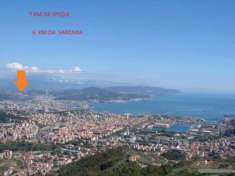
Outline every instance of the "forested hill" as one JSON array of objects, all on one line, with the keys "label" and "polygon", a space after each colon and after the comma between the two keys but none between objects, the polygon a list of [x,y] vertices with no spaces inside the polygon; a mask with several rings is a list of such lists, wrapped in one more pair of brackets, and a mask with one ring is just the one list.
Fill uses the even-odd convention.
[{"label": "forested hill", "polygon": [[130,153],[128,153],[128,149],[122,148],[118,148],[116,149],[111,149],[105,152],[97,154],[93,156],[89,156],[76,162],[69,164],[56,171],[52,173],[48,174],[48,176],[165,176],[169,175],[174,176],[178,175],[183,176],[203,176],[197,172],[191,170],[183,169],[178,169],[179,165],[171,166],[173,165],[158,166],[154,166],[148,165],[144,168],[140,166],[138,162],[130,160]]}]

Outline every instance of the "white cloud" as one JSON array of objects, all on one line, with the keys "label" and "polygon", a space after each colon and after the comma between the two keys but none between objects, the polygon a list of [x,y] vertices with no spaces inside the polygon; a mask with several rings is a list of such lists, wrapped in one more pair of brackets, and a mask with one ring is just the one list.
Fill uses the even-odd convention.
[{"label": "white cloud", "polygon": [[81,72],[81,70],[79,66],[73,67],[75,68],[70,70],[62,69],[41,69],[35,66],[26,66],[22,64],[15,62],[11,63],[10,63],[6,65],[6,67],[7,69],[12,71],[21,70],[25,70],[26,72],[33,73],[39,73],[44,74],[42,73],[49,74],[58,74],[56,73],[60,74],[79,73]]},{"label": "white cloud", "polygon": [[75,68],[71,71],[76,72],[81,72],[81,68],[78,66],[74,67]]},{"label": "white cloud", "polygon": [[13,62],[15,63],[10,63],[6,65],[7,68],[11,70],[20,70],[25,69],[23,65],[19,63]]},{"label": "white cloud", "polygon": [[30,67],[30,71],[35,72],[39,72],[41,70],[37,67],[33,66],[34,67]]}]

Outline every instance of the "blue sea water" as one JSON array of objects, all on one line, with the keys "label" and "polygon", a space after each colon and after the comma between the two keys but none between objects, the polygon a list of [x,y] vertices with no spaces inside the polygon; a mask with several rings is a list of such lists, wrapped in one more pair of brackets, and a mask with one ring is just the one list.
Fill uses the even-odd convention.
[{"label": "blue sea water", "polygon": [[191,127],[191,126],[190,124],[182,123],[177,123],[173,124],[171,127],[167,128],[163,128],[155,127],[154,126],[153,131],[165,131],[179,133],[185,133],[189,131]]},{"label": "blue sea water", "polygon": [[92,106],[95,111],[106,111],[110,112],[124,114],[122,113],[143,114],[147,113],[158,114],[163,114],[167,115],[191,117],[203,118],[210,121],[215,121],[223,119],[224,115],[231,114],[235,114],[235,94],[232,95],[228,94],[210,94],[188,93],[181,93],[177,94],[157,97],[151,100],[139,101],[134,102],[116,103],[94,103]]},{"label": "blue sea water", "polygon": [[189,131],[191,127],[191,125],[189,124],[175,123],[177,124],[173,124],[170,128],[166,129],[166,130],[170,132],[174,132],[185,133]]}]

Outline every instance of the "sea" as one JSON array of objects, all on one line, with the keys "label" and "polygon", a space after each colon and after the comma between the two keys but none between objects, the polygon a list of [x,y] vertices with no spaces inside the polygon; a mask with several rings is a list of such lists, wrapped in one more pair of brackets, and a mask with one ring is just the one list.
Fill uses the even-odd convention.
[{"label": "sea", "polygon": [[138,114],[160,114],[172,116],[191,117],[200,118],[204,119],[208,121],[219,121],[223,119],[225,115],[235,115],[235,94],[223,94],[189,93],[179,93],[170,95],[160,96],[149,100],[137,101],[124,102],[98,103],[92,103],[92,109],[96,111],[100,111],[111,112],[121,114],[129,113],[137,115]]}]

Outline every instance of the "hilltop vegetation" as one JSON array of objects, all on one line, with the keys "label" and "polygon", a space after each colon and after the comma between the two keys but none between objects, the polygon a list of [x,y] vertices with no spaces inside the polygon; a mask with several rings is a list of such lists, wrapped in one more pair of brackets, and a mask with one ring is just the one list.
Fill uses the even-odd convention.
[{"label": "hilltop vegetation", "polygon": [[145,167],[141,167],[138,162],[133,162],[129,160],[129,156],[130,156],[125,148],[116,148],[118,149],[113,149],[105,152],[96,154],[97,155],[87,157],[81,160],[67,165],[58,170],[57,172],[49,174],[48,176],[165,176],[169,175],[174,176],[174,175],[189,176],[203,176],[197,172],[190,170],[181,169],[176,172],[175,169],[177,170],[177,166],[170,165],[158,167],[159,166],[152,166],[150,165]]}]

